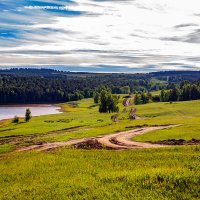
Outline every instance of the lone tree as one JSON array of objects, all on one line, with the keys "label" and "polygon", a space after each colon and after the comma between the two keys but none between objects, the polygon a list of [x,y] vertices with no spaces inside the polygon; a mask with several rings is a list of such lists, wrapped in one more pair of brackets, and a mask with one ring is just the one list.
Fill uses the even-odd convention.
[{"label": "lone tree", "polygon": [[30,120],[32,116],[31,117],[31,112],[29,108],[27,108],[25,114],[25,120],[26,122],[30,121]]},{"label": "lone tree", "polygon": [[119,111],[119,107],[117,105],[119,101],[118,97],[114,95],[113,96],[110,92],[106,91],[102,91],[100,95],[100,99],[99,110],[100,113],[106,113],[117,112]]}]

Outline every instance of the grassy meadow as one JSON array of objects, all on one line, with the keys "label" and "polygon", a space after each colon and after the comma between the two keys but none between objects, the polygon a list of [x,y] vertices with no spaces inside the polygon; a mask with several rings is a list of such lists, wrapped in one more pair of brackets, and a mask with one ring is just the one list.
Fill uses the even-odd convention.
[{"label": "grassy meadow", "polygon": [[75,199],[79,200],[84,199],[114,199],[118,200],[125,199],[145,199],[150,200],[155,199],[166,200],[199,199],[200,169],[199,163],[200,147],[180,147],[178,148],[154,149],[131,151],[107,151],[103,150],[97,151],[90,151],[62,149],[51,151],[47,153],[39,152],[32,152],[15,154],[7,158],[0,160],[0,168],[1,174],[0,181],[1,185],[0,190],[0,199],[4,200],[13,199],[43,199],[47,200],[56,199]]},{"label": "grassy meadow", "polygon": [[[170,147],[161,149],[147,149],[124,151],[92,150],[79,150],[63,148],[46,152],[34,152],[36,151],[16,153],[14,150],[21,146],[27,146],[39,142],[44,142],[65,141],[74,138],[80,138],[113,133],[123,130],[128,130],[133,129],[139,126],[149,126],[175,124],[179,124],[181,126],[168,129],[150,132],[133,138],[133,140],[142,141],[155,141],[169,139],[182,139],[189,140],[193,138],[200,139],[200,101],[194,101],[170,103],[151,103],[144,105],[133,105],[126,108],[126,113],[123,109],[121,98],[118,122],[112,122],[111,117],[114,114],[102,114],[98,113],[98,106],[94,104],[92,99],[86,99],[76,102],[72,102],[60,105],[65,112],[61,114],[33,117],[30,122],[24,123],[22,118],[19,124],[15,124],[8,120],[0,122],[0,169],[1,173],[0,180],[0,199],[46,199],[111,199],[166,200],[168,199],[173,200],[200,199],[200,146],[194,146]],[[132,107],[136,107],[137,111],[136,114],[142,118],[137,120],[129,120],[129,112]]]},{"label": "grassy meadow", "polygon": [[[132,105],[126,108],[126,112],[123,112],[123,107],[120,101],[120,111],[117,123],[111,121],[111,116],[114,114],[100,114],[98,111],[98,106],[94,104],[92,99],[84,99],[84,100],[64,104],[60,104],[64,113],[52,115],[33,117],[30,122],[26,123],[21,119],[20,123],[16,124],[9,120],[0,122],[0,140],[17,139],[21,138],[22,142],[19,145],[26,145],[26,141],[28,140],[28,144],[32,142],[63,141],[75,138],[80,138],[100,135],[112,133],[122,130],[129,130],[139,126],[167,125],[170,124],[179,124],[180,126],[169,129],[156,131],[135,137],[134,140],[141,141],[155,141],[169,139],[182,139],[189,140],[193,138],[200,139],[200,101],[175,102],[171,104],[166,102],[156,103],[151,103],[143,105]],[[141,117],[141,119],[135,120],[129,120],[129,111],[134,106],[137,110],[136,114]]]}]

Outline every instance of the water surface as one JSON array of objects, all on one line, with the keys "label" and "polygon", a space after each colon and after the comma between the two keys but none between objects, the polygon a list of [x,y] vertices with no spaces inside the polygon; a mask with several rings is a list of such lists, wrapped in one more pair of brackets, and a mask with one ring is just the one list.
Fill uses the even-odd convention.
[{"label": "water surface", "polygon": [[52,114],[56,114],[60,113],[59,109],[61,108],[56,106],[50,105],[19,105],[21,106],[13,105],[7,105],[5,106],[0,106],[0,120],[13,118],[15,116],[24,117],[26,109],[29,108],[31,111],[32,116],[36,116]]}]

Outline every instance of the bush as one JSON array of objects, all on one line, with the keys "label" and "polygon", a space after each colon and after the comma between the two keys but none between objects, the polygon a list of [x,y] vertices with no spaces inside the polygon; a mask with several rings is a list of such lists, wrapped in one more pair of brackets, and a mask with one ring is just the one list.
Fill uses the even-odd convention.
[{"label": "bush", "polygon": [[19,123],[19,117],[17,116],[15,116],[12,121],[14,123]]}]

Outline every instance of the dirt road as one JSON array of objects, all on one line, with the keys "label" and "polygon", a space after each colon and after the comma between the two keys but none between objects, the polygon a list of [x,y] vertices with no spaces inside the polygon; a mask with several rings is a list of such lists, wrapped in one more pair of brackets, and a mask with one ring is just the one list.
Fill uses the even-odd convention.
[{"label": "dirt road", "polygon": [[123,150],[128,149],[149,148],[156,148],[169,146],[170,145],[153,144],[151,143],[137,142],[130,140],[135,136],[140,135],[148,132],[157,130],[173,128],[174,127],[178,125],[170,125],[168,126],[159,126],[149,127],[137,128],[133,130],[119,132],[117,133],[101,136],[78,139],[68,140],[70,141],[59,142],[49,143],[37,144],[30,146],[17,149],[18,152],[28,151],[32,150],[43,151],[47,151],[53,149],[54,149],[65,146],[70,146],[75,148],[88,149],[99,149],[106,148],[104,149]]}]

